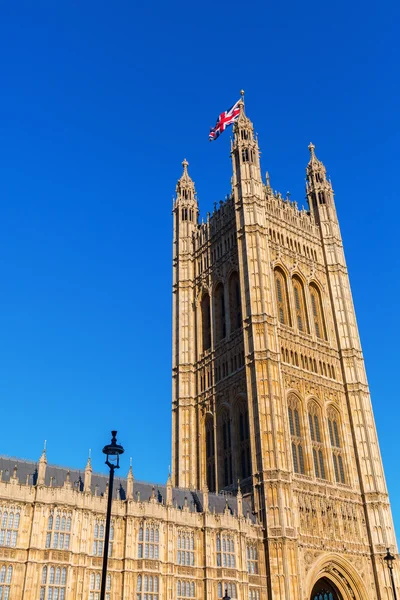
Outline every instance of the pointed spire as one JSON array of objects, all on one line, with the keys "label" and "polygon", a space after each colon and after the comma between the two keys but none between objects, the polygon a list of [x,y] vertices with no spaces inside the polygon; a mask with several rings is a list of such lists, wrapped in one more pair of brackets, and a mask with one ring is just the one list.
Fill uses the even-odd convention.
[{"label": "pointed spire", "polygon": [[71,489],[72,485],[71,487],[70,475],[70,471],[68,470],[66,474],[66,478],[64,483],[64,487],[68,489]]},{"label": "pointed spire", "polygon": [[205,483],[203,487],[203,510],[204,512],[208,512],[209,510],[209,492],[207,484]]},{"label": "pointed spire", "polygon": [[91,450],[89,450],[89,454],[84,474],[84,492],[89,493],[91,492],[91,486],[92,468],[90,454],[91,454]]},{"label": "pointed spire", "polygon": [[240,485],[240,481],[238,480],[237,502],[237,507],[238,517],[242,517],[243,515],[243,498]]},{"label": "pointed spire", "polygon": [[46,469],[47,464],[46,447],[46,441],[45,439],[44,446],[41,456],[39,460],[38,473],[38,477],[37,481],[38,485],[44,485],[45,483]]},{"label": "pointed spire", "polygon": [[188,168],[189,164],[185,157],[185,159],[182,162],[183,169],[183,173],[181,177],[178,181],[178,185],[180,183],[193,184],[193,181],[190,176],[188,172]]},{"label": "pointed spire", "polygon": [[132,467],[132,458],[130,458],[130,465],[127,477],[127,498],[129,499],[133,499],[134,483],[134,479]]}]

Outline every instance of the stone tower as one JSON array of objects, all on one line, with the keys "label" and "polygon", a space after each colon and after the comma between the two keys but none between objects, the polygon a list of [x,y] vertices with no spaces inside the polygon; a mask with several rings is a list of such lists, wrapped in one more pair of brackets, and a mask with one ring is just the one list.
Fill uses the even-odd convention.
[{"label": "stone tower", "polygon": [[311,600],[325,598],[334,599],[392,599],[389,577],[382,558],[387,548],[396,549],[390,506],[385,481],[331,182],[311,143],[306,188],[309,210],[299,210],[297,204],[271,190],[268,173],[264,184],[261,174],[258,143],[242,102],[231,145],[233,172],[231,193],[200,225],[194,184],[188,174],[186,160],[174,203],[173,306],[173,485],[235,493],[239,482],[242,495],[252,500],[254,510],[264,526],[269,599],[277,600]]}]

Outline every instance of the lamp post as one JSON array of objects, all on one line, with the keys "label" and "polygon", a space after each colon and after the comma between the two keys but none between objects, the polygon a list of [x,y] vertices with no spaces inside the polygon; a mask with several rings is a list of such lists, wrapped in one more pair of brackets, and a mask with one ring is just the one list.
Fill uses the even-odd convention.
[{"label": "lamp post", "polygon": [[225,595],[222,600],[231,600],[231,599],[228,594],[228,590],[226,588],[225,593]]},{"label": "lamp post", "polygon": [[109,481],[107,505],[106,522],[103,557],[102,576],[101,585],[100,600],[104,600],[106,590],[107,570],[108,556],[111,513],[113,489],[114,477],[114,471],[119,468],[119,456],[124,453],[124,448],[118,444],[116,439],[117,431],[112,431],[112,436],[111,443],[105,446],[102,451],[106,456],[105,464],[110,468],[109,477]]},{"label": "lamp post", "polygon": [[397,600],[397,596],[394,582],[393,573],[393,565],[395,558],[390,552],[390,548],[387,548],[387,553],[384,558],[385,561],[390,572],[391,582],[394,600]]}]

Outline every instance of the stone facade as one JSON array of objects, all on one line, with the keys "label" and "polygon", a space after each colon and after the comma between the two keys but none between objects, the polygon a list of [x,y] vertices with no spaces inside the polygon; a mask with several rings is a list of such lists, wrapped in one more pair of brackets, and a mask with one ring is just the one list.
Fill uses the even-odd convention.
[{"label": "stone facade", "polygon": [[[396,552],[396,543],[332,188],[312,143],[306,173],[309,210],[299,210],[296,203],[272,190],[268,174],[262,181],[258,145],[242,101],[231,147],[233,170],[230,193],[201,224],[195,188],[185,160],[174,199],[173,318],[173,415],[172,474],[165,485],[152,485],[134,481],[131,468],[126,479],[116,481],[112,510],[112,530],[106,600],[218,600],[226,593],[235,600],[391,600],[392,592],[383,557],[387,547]],[[90,459],[82,473],[48,465],[45,450],[37,464],[0,457],[0,600],[99,600],[104,524],[108,494],[106,476],[93,474]],[[395,581],[400,581],[396,560]]]},{"label": "stone facade", "polygon": [[230,195],[199,225],[196,191],[185,160],[183,175],[178,182],[174,204],[173,359],[173,484],[197,488],[207,484],[210,490],[236,490],[238,480],[245,498],[249,499],[264,530],[269,599],[276,600],[313,600],[324,589],[330,598],[383,599],[392,598],[389,576],[382,558],[388,546],[395,552],[396,542],[345,259],[332,186],[312,144],[306,172],[306,188],[309,210],[299,209],[296,203],[272,190],[268,173],[263,181],[260,168],[258,143],[241,101],[241,113],[235,125],[231,151],[233,170]]}]

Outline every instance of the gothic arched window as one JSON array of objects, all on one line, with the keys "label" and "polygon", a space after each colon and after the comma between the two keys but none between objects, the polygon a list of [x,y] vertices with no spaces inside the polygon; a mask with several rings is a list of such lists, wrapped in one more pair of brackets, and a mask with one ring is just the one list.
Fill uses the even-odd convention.
[{"label": "gothic arched window", "polygon": [[241,302],[240,293],[240,289],[238,273],[234,272],[230,277],[229,282],[229,300],[230,322],[230,326],[232,332],[240,328],[242,324]]},{"label": "gothic arched window", "polygon": [[206,418],[205,425],[206,449],[206,460],[207,480],[207,484],[209,491],[214,492],[215,490],[215,454],[214,431],[214,423],[213,418],[209,413]]},{"label": "gothic arched window", "polygon": [[248,410],[244,402],[241,402],[238,407],[236,413],[236,430],[239,435],[238,444],[234,445],[238,448],[238,461],[240,477],[241,479],[245,479],[251,475],[251,457],[250,440],[249,423]]},{"label": "gothic arched window", "polygon": [[345,483],[344,465],[342,447],[340,436],[339,419],[338,415],[334,409],[330,409],[328,415],[328,426],[331,445],[335,476],[336,482]]},{"label": "gothic arched window", "polygon": [[233,483],[232,460],[232,449],[231,426],[231,421],[229,412],[225,408],[220,415],[219,420],[219,456],[221,457],[222,465],[222,478],[219,480],[225,487]]},{"label": "gothic arched window", "polygon": [[295,473],[305,474],[305,469],[302,434],[298,399],[294,396],[290,396],[288,400],[288,409],[289,425],[291,437],[293,468]]},{"label": "gothic arched window", "polygon": [[226,337],[226,328],[225,305],[225,301],[224,288],[222,283],[219,283],[215,290],[214,301],[215,326],[216,330],[216,337],[215,341],[218,342]]},{"label": "gothic arched window", "polygon": [[275,269],[274,275],[275,277],[276,297],[277,303],[278,319],[280,323],[287,325],[291,325],[289,309],[288,302],[286,279],[283,273],[280,269]]},{"label": "gothic arched window", "polygon": [[203,297],[201,303],[201,315],[202,337],[202,350],[203,352],[207,350],[211,347],[211,331],[210,308],[210,296],[206,293]]},{"label": "gothic arched window", "polygon": [[308,322],[306,310],[305,298],[303,285],[301,281],[298,277],[293,277],[292,284],[293,282],[293,287],[295,306],[296,322],[298,330],[304,332],[309,332]]},{"label": "gothic arched window", "polygon": [[158,526],[152,523],[145,523],[140,526],[138,534],[138,558],[146,558],[154,559],[158,560],[159,556],[159,530]]},{"label": "gothic arched window", "polygon": [[319,290],[315,284],[310,284],[310,294],[311,300],[312,314],[314,325],[315,332],[318,338],[326,339],[326,333],[323,315],[321,297]]},{"label": "gothic arched window", "polygon": [[315,402],[311,402],[308,408],[308,415],[310,434],[312,445],[313,460],[315,476],[318,478],[325,479],[326,477],[324,460],[323,443],[321,433],[319,409]]}]

